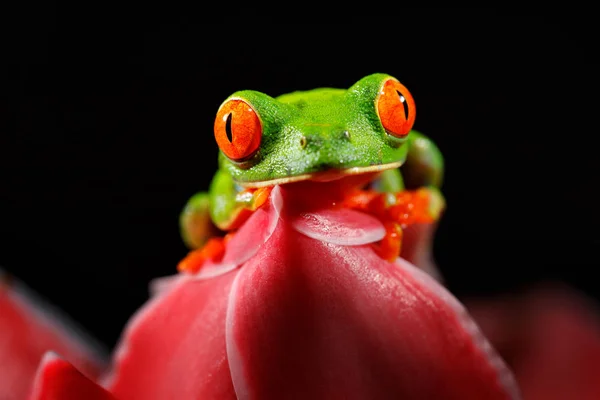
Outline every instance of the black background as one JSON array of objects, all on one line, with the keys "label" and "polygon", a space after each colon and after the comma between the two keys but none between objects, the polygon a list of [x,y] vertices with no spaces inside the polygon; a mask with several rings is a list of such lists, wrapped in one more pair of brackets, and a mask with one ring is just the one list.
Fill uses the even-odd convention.
[{"label": "black background", "polygon": [[0,265],[71,315],[98,338],[112,347],[128,317],[147,299],[147,283],[152,278],[171,274],[186,251],[179,237],[177,221],[180,209],[192,194],[207,187],[216,166],[217,149],[211,132],[217,106],[233,91],[252,88],[272,95],[324,86],[346,88],[368,73],[385,72],[398,77],[414,95],[418,112],[415,128],[435,139],[445,156],[447,169],[444,190],[449,204],[435,242],[435,255],[450,288],[458,296],[513,291],[537,281],[555,279],[565,281],[598,298],[600,289],[594,277],[600,264],[599,160],[597,147],[598,77],[592,54],[591,27],[582,16],[516,16],[492,10],[380,11],[378,15],[347,16],[321,22],[288,22],[282,17],[240,17],[209,25],[188,20],[192,11],[169,9],[129,13],[95,10],[61,12],[38,8],[4,16],[14,23],[3,39],[0,85]]}]

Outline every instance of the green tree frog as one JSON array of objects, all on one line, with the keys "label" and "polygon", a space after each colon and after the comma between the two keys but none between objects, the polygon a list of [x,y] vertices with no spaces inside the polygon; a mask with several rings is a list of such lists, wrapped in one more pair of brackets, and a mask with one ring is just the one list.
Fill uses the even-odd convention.
[{"label": "green tree frog", "polygon": [[199,192],[189,200],[180,216],[180,227],[183,239],[191,251],[179,264],[179,270],[196,271],[207,258],[216,259],[222,256],[229,234],[218,234],[235,231],[251,213],[264,203],[273,185],[284,185],[308,181],[324,182],[350,178],[357,183],[346,194],[342,205],[370,213],[382,219],[388,232],[378,248],[383,258],[392,260],[399,255],[403,227],[416,222],[434,222],[446,206],[439,188],[443,177],[443,158],[437,146],[423,134],[412,129],[416,115],[415,103],[408,89],[392,76],[377,72],[359,80],[348,89],[324,88],[288,93],[274,98],[257,91],[247,90],[235,92],[220,105],[214,124],[214,135],[219,148],[218,169],[207,192]]}]

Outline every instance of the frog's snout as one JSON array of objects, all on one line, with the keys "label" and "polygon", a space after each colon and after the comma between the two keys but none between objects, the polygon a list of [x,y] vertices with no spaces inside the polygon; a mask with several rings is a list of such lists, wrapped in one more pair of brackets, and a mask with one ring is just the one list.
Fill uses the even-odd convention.
[{"label": "frog's snout", "polygon": [[307,169],[313,171],[322,171],[330,169],[344,169],[350,159],[355,159],[357,154],[356,149],[352,142],[351,133],[347,130],[340,127],[340,129],[321,130],[310,132],[302,132],[299,145],[301,149],[303,162]]},{"label": "frog's snout", "polygon": [[319,148],[325,145],[329,145],[333,142],[350,142],[351,136],[350,132],[344,129],[334,133],[322,134],[303,134],[300,138],[300,147],[303,149],[307,148],[307,146],[315,147]]}]

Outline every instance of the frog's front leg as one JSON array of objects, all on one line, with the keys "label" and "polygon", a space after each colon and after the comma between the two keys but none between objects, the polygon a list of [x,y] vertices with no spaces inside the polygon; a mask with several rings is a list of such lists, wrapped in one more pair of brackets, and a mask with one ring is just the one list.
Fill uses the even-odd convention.
[{"label": "frog's front leg", "polygon": [[180,232],[184,244],[190,249],[196,249],[205,245],[208,239],[213,236],[219,235],[220,231],[212,221],[210,214],[210,201],[208,192],[199,192],[190,198],[180,214],[179,220]]},{"label": "frog's front leg", "polygon": [[218,262],[224,255],[226,243],[238,229],[256,209],[263,205],[268,198],[271,188],[249,189],[244,189],[236,185],[230,175],[220,170],[213,179],[208,193],[202,192],[195,195],[189,200],[180,217],[180,226],[183,240],[192,251],[178,264],[178,271],[197,272],[207,260]]},{"label": "frog's front leg", "polygon": [[437,146],[429,139],[419,132],[411,131],[409,138],[409,150],[406,162],[401,169],[392,169],[384,171],[371,185],[370,190],[360,190],[353,193],[346,199],[345,206],[361,210],[376,216],[383,222],[386,229],[386,235],[383,240],[375,245],[375,249],[382,258],[393,261],[400,255],[404,230],[411,225],[420,224],[433,224],[438,220],[445,207],[445,200],[439,188],[442,182],[443,174],[443,158]]},{"label": "frog's front leg", "polygon": [[412,131],[409,135],[409,148],[407,160],[401,168],[408,190],[422,188],[429,191],[430,201],[430,210],[435,220],[428,224],[419,224],[411,228],[409,232],[405,232],[404,240],[406,244],[402,253],[402,257],[419,266],[432,275],[440,279],[439,273],[432,258],[433,236],[440,216],[445,208],[445,200],[439,189],[443,181],[444,169],[444,161],[440,151],[433,141],[417,131]]},{"label": "frog's front leg", "polygon": [[418,189],[424,187],[440,188],[443,180],[444,166],[444,162],[443,157],[439,149],[434,142],[421,133],[413,130],[408,137],[408,150],[407,157],[403,165],[399,169],[387,170],[383,172],[375,182],[371,185],[374,190],[381,192],[397,193],[405,189],[412,190]]},{"label": "frog's front leg", "polygon": [[[430,219],[434,222],[438,220],[445,207],[445,200],[440,190],[443,181],[444,165],[443,157],[439,149],[434,142],[420,132],[412,130],[408,137],[408,153],[404,164],[398,169],[384,171],[373,187],[378,191],[398,194],[395,206],[399,210],[405,207],[410,210],[414,210],[416,205],[428,204],[423,210],[425,217],[414,218],[414,213],[407,212],[399,215],[401,224],[406,225],[408,221],[420,222],[417,220]],[[416,201],[415,205],[410,203]]]},{"label": "frog's front leg", "polygon": [[244,189],[236,184],[230,174],[220,170],[214,175],[209,191],[210,215],[211,219],[217,227],[223,231],[231,231],[240,227],[254,211],[264,204],[267,199],[272,188],[270,187]]},{"label": "frog's front leg", "polygon": [[400,254],[404,229],[414,224],[429,224],[437,221],[444,207],[444,200],[439,190],[434,187],[423,187],[416,190],[401,190],[397,192],[392,192],[372,190],[356,190],[344,199],[343,206],[368,213],[380,219],[386,228],[386,234],[382,241],[375,245],[375,249],[381,257],[389,261],[394,261]]}]

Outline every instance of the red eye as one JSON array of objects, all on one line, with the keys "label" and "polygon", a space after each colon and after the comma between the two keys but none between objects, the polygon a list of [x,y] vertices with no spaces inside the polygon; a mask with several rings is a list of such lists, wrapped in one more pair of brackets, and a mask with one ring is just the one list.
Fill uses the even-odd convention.
[{"label": "red eye", "polygon": [[242,161],[249,158],[256,153],[260,145],[262,134],[262,126],[259,117],[249,104],[242,100],[237,99],[233,99],[224,103],[218,110],[214,125],[214,130],[215,138],[220,149],[228,158],[234,161]]},{"label": "red eye", "polygon": [[377,101],[377,111],[381,122],[387,133],[395,137],[401,138],[406,136],[410,131],[414,123],[416,115],[416,110],[414,101],[409,91],[401,83],[394,79],[388,79],[381,88]]}]

